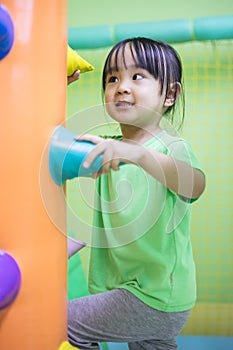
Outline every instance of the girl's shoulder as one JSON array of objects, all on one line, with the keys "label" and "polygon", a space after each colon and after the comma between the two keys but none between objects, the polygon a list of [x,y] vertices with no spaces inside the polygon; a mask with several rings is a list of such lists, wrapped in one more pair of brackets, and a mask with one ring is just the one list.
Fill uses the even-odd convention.
[{"label": "girl's shoulder", "polygon": [[185,144],[188,142],[179,136],[169,134],[166,130],[162,130],[162,131],[157,134],[157,135],[153,137],[143,145],[147,146],[145,147],[156,148],[169,149],[177,144]]}]

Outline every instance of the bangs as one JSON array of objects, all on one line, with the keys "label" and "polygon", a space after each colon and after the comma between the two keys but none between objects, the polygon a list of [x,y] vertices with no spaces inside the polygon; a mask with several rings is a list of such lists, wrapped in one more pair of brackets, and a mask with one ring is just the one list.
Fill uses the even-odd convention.
[{"label": "bangs", "polygon": [[105,81],[107,74],[112,74],[115,70],[115,72],[119,71],[119,67],[122,63],[127,70],[127,64],[125,54],[126,48],[130,48],[131,55],[136,67],[144,69],[148,71],[154,78],[159,80],[161,87],[161,93],[163,92],[164,86],[164,81],[168,81],[166,80],[167,72],[165,58],[162,48],[149,40],[144,41],[134,40],[125,40],[114,47],[110,52],[105,63],[103,74],[103,90],[105,90]]}]

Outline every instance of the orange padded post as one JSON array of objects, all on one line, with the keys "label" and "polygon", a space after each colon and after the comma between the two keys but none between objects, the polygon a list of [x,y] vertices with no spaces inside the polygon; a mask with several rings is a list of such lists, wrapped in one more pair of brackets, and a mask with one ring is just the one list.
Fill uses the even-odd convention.
[{"label": "orange padded post", "polygon": [[[67,36],[67,9],[65,0],[30,0],[25,1],[11,0],[4,0],[0,2],[6,7],[12,16],[15,32],[14,44],[10,53],[0,62],[1,91],[0,98],[1,125],[0,130],[0,162],[1,204],[0,248],[13,256],[19,265],[22,277],[22,283],[18,296],[11,305],[0,312],[0,349],[15,350],[57,350],[66,338],[67,262],[66,236],[65,205],[61,199],[59,186],[55,185],[50,176],[46,160],[43,166],[43,177],[40,176],[41,160],[47,157],[44,150],[55,127],[62,122],[65,116]],[[52,203],[54,222],[50,219],[41,196],[41,185],[46,191],[46,195]]]}]

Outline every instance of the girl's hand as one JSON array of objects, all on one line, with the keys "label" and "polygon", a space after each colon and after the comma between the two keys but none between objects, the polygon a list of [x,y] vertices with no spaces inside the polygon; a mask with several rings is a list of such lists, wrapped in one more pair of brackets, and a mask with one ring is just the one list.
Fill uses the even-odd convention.
[{"label": "girl's hand", "polygon": [[132,142],[124,141],[119,141],[109,138],[110,139],[105,139],[98,136],[86,134],[87,135],[78,136],[77,140],[83,141],[87,141],[91,142],[96,145],[93,149],[88,155],[83,163],[84,168],[89,168],[94,160],[99,156],[103,154],[102,167],[101,172],[95,173],[93,175],[94,179],[98,177],[102,174],[107,174],[110,168],[115,171],[119,170],[119,165],[121,162],[126,163],[137,163],[140,153],[141,146],[138,146]]}]

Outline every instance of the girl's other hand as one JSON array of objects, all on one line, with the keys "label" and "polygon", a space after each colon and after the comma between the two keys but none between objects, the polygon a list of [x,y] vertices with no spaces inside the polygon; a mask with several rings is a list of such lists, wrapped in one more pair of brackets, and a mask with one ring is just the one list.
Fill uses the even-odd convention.
[{"label": "girl's other hand", "polygon": [[73,82],[79,79],[80,77],[80,70],[76,70],[78,71],[75,71],[72,75],[67,77],[67,85],[68,85]]}]

